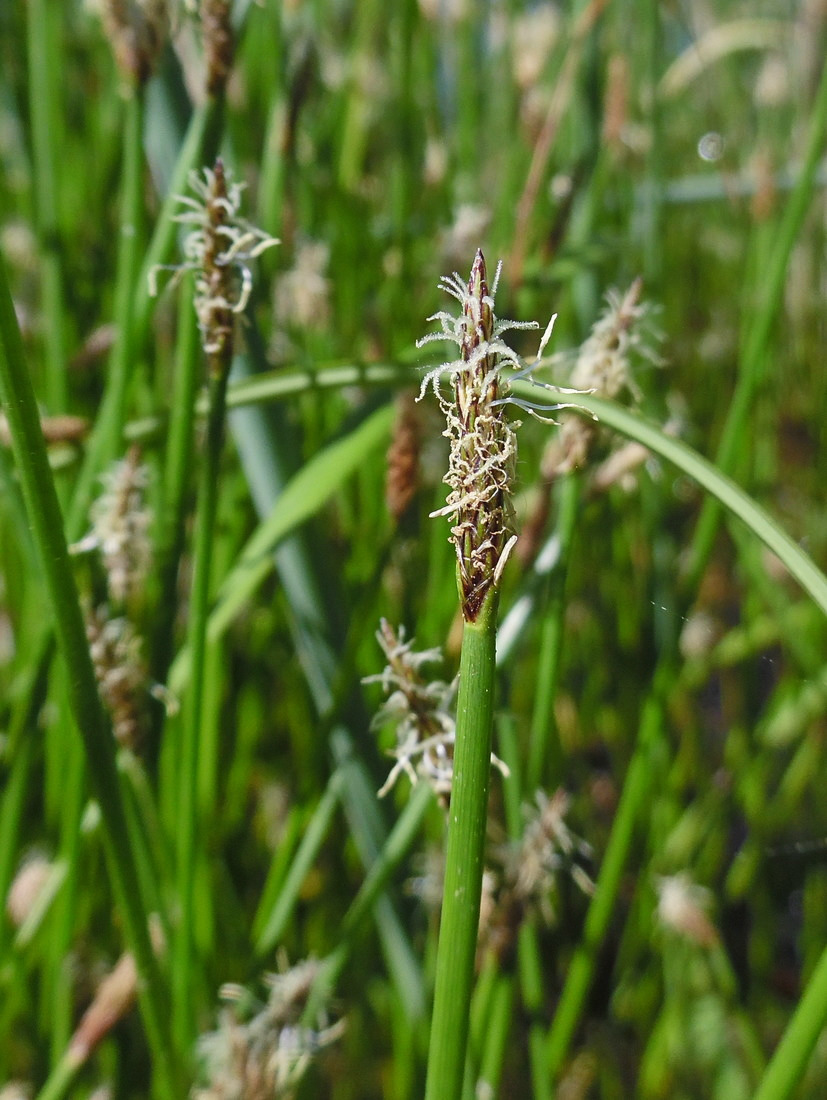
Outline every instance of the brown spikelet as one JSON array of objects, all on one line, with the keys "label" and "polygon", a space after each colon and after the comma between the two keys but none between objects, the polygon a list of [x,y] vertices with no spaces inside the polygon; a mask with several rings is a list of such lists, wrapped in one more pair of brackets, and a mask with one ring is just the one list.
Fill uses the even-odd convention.
[{"label": "brown spikelet", "polygon": [[86,631],[99,690],[110,716],[115,737],[120,745],[135,750],[140,740],[143,715],[142,700],[147,691],[147,675],[140,656],[140,640],[127,620],[122,618],[109,618],[105,608],[86,611]]},{"label": "brown spikelet", "polygon": [[200,7],[203,40],[207,71],[206,80],[208,95],[215,96],[224,90],[232,65],[234,49],[234,38],[230,20],[231,5],[228,0],[203,0]]},{"label": "brown spikelet", "polygon": [[[85,418],[69,415],[60,415],[41,418],[41,428],[46,444],[59,443],[77,443],[83,440],[89,430],[89,422]],[[0,414],[0,442],[5,446],[11,446],[11,439],[7,419],[4,414]]]},{"label": "brown spikelet", "polygon": [[[465,622],[475,622],[488,602],[489,593],[496,593],[505,564],[517,540],[512,530],[513,509],[509,500],[516,459],[516,428],[520,423],[510,424],[505,414],[506,405],[513,405],[548,423],[559,423],[548,414],[577,405],[566,397],[582,391],[539,381],[533,374],[551,337],[556,314],[552,316],[541,339],[537,355],[530,363],[520,357],[502,337],[510,329],[539,329],[537,322],[519,322],[496,317],[495,300],[501,264],[489,289],[483,251],[477,251],[467,283],[456,273],[441,280],[441,287],[461,304],[459,316],[441,310],[428,319],[439,322],[440,330],[418,340],[418,348],[432,341],[454,342],[459,348],[459,357],[430,370],[424,377],[420,390],[420,399],[432,387],[448,424],[443,434],[449,441],[449,469],[443,480],[451,488],[445,506],[430,514],[449,518],[457,560],[462,614]],[[537,395],[525,398],[512,392],[510,382],[525,379]],[[439,389],[440,379],[451,379],[454,399],[449,401]]]},{"label": "brown spikelet", "polygon": [[628,61],[625,55],[615,54],[609,61],[607,72],[607,82],[604,105],[603,129],[603,143],[614,150],[618,149],[622,143],[622,137],[628,114],[629,72]]},{"label": "brown spikelet", "polygon": [[225,370],[233,356],[234,313],[229,303],[233,292],[231,267],[219,261],[227,239],[223,236],[228,216],[228,198],[226,177],[222,159],[218,158],[215,163],[206,202],[207,228],[205,235],[206,246],[204,256],[203,273],[207,289],[207,305],[199,319],[206,340],[205,347],[210,353],[212,366],[221,371]]},{"label": "brown spikelet", "polygon": [[113,969],[102,981],[91,1004],[85,1013],[71,1041],[69,1050],[70,1058],[78,1065],[86,1061],[93,1050],[112,1029],[131,1009],[136,999],[138,978],[137,971],[133,957],[129,954],[123,954]]},{"label": "brown spikelet", "polygon": [[107,356],[113,347],[117,333],[117,327],[110,323],[97,326],[86,338],[82,345],[69,361],[69,369],[74,370],[80,370],[88,368],[97,364]]},{"label": "brown spikelet", "polygon": [[388,509],[395,521],[399,522],[414,498],[419,486],[419,466],[422,436],[422,429],[414,394],[406,391],[397,400],[397,412],[392,439],[387,455],[387,469],[385,487],[385,498]]},{"label": "brown spikelet", "polygon": [[769,219],[777,206],[777,192],[772,162],[765,151],[759,151],[754,158],[753,163],[756,182],[756,189],[750,204],[751,214],[756,222],[763,222]]}]

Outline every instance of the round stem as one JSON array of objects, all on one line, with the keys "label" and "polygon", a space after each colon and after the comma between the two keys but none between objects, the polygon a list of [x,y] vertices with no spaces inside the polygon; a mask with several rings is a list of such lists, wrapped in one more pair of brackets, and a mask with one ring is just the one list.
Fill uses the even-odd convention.
[{"label": "round stem", "polygon": [[209,608],[210,577],[218,494],[218,483],[226,405],[227,369],[210,370],[209,383],[209,406],[205,452],[200,472],[194,551],[194,566],[188,630],[188,645],[191,658],[191,676],[189,697],[184,719],[179,766],[179,794],[177,824],[177,866],[180,921],[176,943],[173,984],[177,1034],[180,1041],[186,1042],[192,1039],[195,1003],[193,995],[193,941],[195,869],[198,853],[198,810],[197,799],[206,649],[206,630]]},{"label": "round stem", "polygon": [[482,880],[488,797],[494,693],[497,591],[491,588],[475,621],[464,624],[461,658],[453,778],[448,833],[443,904],[437,953],[436,978],[425,1100],[458,1100],[461,1094],[467,1042]]}]

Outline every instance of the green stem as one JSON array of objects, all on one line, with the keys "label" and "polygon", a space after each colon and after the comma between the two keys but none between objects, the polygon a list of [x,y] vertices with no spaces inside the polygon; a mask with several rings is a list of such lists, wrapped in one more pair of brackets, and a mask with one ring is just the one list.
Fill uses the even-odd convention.
[{"label": "green stem", "polygon": [[331,776],[326,789],[304,831],[301,841],[275,900],[266,916],[264,908],[260,908],[254,921],[254,955],[260,960],[274,951],[297,904],[301,888],[317,858],[328,833],[333,815],[338,806],[343,784],[343,772],[338,768]]},{"label": "green stem", "polygon": [[499,973],[495,978],[487,1016],[485,1038],[481,1045],[479,1071],[479,1080],[490,1090],[488,1095],[493,1096],[499,1095],[499,1089],[508,1048],[508,1042],[515,1020],[515,984],[513,975]]},{"label": "green stem", "polygon": [[785,1100],[801,1087],[808,1061],[827,1023],[827,949],[825,949],[790,1022],[767,1068],[755,1094],[753,1100]]},{"label": "green stem", "polygon": [[190,687],[183,725],[179,766],[179,796],[177,810],[177,865],[179,921],[174,963],[173,986],[177,1036],[182,1045],[190,1042],[194,1033],[195,1000],[193,996],[194,906],[195,872],[199,850],[198,835],[198,782],[203,698],[212,555],[218,499],[218,483],[226,405],[227,369],[214,369],[209,376],[209,407],[204,455],[200,469],[194,550],[194,564],[187,639],[190,656]]},{"label": "green stem", "polygon": [[[10,770],[4,772],[3,792],[0,801],[0,897],[7,897],[19,857],[19,845],[27,803],[30,778],[35,765],[37,744],[29,732],[37,726],[38,716],[45,697],[49,663],[43,655],[43,645],[36,645],[28,666],[21,674],[25,679],[22,691],[7,721],[5,758],[10,762]],[[7,953],[11,939],[11,923],[0,921],[0,968],[8,962]],[[50,646],[46,646],[50,658],[52,650]]]},{"label": "green stem", "polygon": [[57,89],[61,75],[55,71],[55,61],[59,53],[51,47],[54,16],[61,17],[59,6],[49,12],[45,0],[29,0],[27,28],[29,72],[29,106],[32,126],[33,188],[36,208],[41,268],[45,370],[45,396],[49,410],[53,413],[65,412],[67,401],[66,371],[64,353],[65,314],[62,287],[63,281],[61,268],[54,144],[59,133]]},{"label": "green stem", "polygon": [[[45,993],[43,1004],[44,1020],[49,1031],[52,1060],[56,1059],[63,1050],[71,1034],[72,1022],[72,997],[73,979],[64,962],[70,953],[76,929],[77,906],[80,888],[81,816],[86,799],[84,762],[82,746],[74,741],[66,744],[60,764],[61,793],[60,818],[60,859],[65,863],[67,873],[60,892],[55,901],[47,950],[50,964],[46,972],[51,978],[44,977]],[[61,711],[65,712],[67,706],[62,702]],[[147,894],[143,903],[147,906]]]},{"label": "green stem", "polygon": [[[525,919],[519,926],[517,937],[517,956],[520,992],[523,1010],[531,1021],[528,1034],[528,1049],[531,1078],[531,1094],[534,1100],[548,1100],[550,1088],[545,1062],[546,1031],[541,1022],[546,996],[542,955],[535,923]],[[504,784],[504,796],[508,833],[512,844],[518,844],[524,830],[525,822],[521,802],[530,800],[537,784],[523,786],[519,751],[516,737],[509,721],[500,721],[498,725],[500,754],[511,772]],[[579,499],[579,492],[571,490],[568,494],[572,504]],[[516,996],[516,975],[508,975]],[[561,512],[560,528],[567,523]],[[488,1083],[493,1084],[489,1077],[484,1077]]]},{"label": "green stem", "polygon": [[[552,1082],[559,1073],[578,1023],[593,977],[598,955],[615,909],[622,874],[630,850],[635,826],[640,822],[651,780],[653,747],[656,743],[663,716],[657,691],[653,691],[647,710],[643,716],[639,741],[629,766],[620,801],[581,939],[567,972],[566,980],[548,1037],[546,1070]],[[669,682],[662,666],[663,682]]]},{"label": "green stem", "polygon": [[83,1060],[75,1056],[73,1052],[67,1051],[53,1069],[42,1089],[38,1092],[36,1100],[60,1100],[68,1094],[84,1064]]},{"label": "green stem", "polygon": [[349,37],[348,84],[346,93],[344,115],[341,128],[341,143],[338,166],[338,183],[345,192],[354,191],[364,171],[363,160],[368,138],[371,105],[368,94],[359,77],[359,70],[365,57],[371,56],[375,49],[373,40],[381,23],[379,16],[382,7],[373,0],[369,0],[357,6],[353,28]]},{"label": "green stem", "polygon": [[494,694],[497,591],[492,589],[482,606],[475,622],[465,622],[463,631],[451,800],[450,804],[443,903],[437,952],[436,979],[425,1095],[426,1100],[459,1100],[463,1083],[481,891],[489,781]]},{"label": "green stem", "polygon": [[[158,684],[166,682],[172,656],[179,564],[184,547],[188,494],[191,482],[195,419],[194,405],[200,379],[202,359],[192,299],[193,291],[189,283],[182,290],[179,310],[174,382],[165,460],[163,501],[156,547],[156,567],[158,578],[158,602],[152,634],[151,657],[151,675]],[[163,714],[159,706],[147,755],[150,771],[155,771]]]},{"label": "green stem", "polygon": [[[334,366],[311,371],[301,370],[287,372],[283,369],[233,381],[228,386],[227,409],[237,409],[266,404],[310,392],[332,389],[337,390],[350,386],[380,387],[389,386],[409,386],[411,382],[411,368],[408,363],[394,364],[359,364]],[[159,416],[148,416],[132,421],[126,428],[127,438],[134,443],[158,438],[167,428],[166,418]],[[195,402],[195,415],[202,418],[206,412],[206,394]],[[235,360],[236,370],[239,362],[238,355]]]},{"label": "green stem", "polygon": [[565,605],[565,587],[572,543],[581,499],[579,478],[573,474],[566,477],[561,486],[557,527],[557,535],[560,541],[559,559],[548,581],[549,596],[547,609],[543,618],[526,778],[526,792],[529,796],[540,784],[545,772],[551,788],[559,786],[562,776],[562,752],[554,715],[554,706],[563,645]]},{"label": "green stem", "polygon": [[379,856],[372,866],[341,924],[338,945],[327,959],[314,984],[303,1013],[303,1020],[307,1026],[314,1026],[351,955],[358,936],[390,876],[406,856],[420,832],[425,814],[433,803],[433,791],[424,781],[415,787],[407,804],[391,832]]},{"label": "green stem", "polygon": [[74,493],[67,523],[69,537],[73,541],[80,537],[88,521],[88,514],[97,478],[102,470],[117,457],[121,446],[129,385],[134,370],[134,303],[140,256],[140,228],[143,218],[143,92],[137,88],[126,101],[123,142],[122,188],[114,309],[117,333],[110,361],[105,394]]},{"label": "green stem", "polygon": [[180,1096],[175,1050],[169,1026],[168,1000],[157,962],[149,940],[148,921],[136,875],[116,764],[114,740],[100,701],[59,506],[40,427],[39,414],[3,265],[0,261],[0,396],[3,400],[22,489],[54,616],[57,643],[66,667],[71,712],[84,743],[87,765],[101,811],[114,893],[126,925],[127,935],[140,977],[140,1003],[159,1085],[168,1098]]}]

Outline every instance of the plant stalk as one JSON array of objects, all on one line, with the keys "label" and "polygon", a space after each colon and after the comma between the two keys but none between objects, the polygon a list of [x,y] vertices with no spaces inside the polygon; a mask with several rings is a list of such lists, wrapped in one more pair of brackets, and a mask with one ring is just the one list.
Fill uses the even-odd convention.
[{"label": "plant stalk", "polygon": [[808,1062],[827,1022],[827,950],[824,950],[778,1046],[775,1051],[754,1095],[754,1100],[786,1100],[796,1094],[803,1082]]},{"label": "plant stalk", "polygon": [[426,1100],[460,1100],[465,1063],[478,928],[486,828],[494,696],[496,617],[498,595],[496,587],[490,589],[474,622],[464,622],[460,669],[452,791],[450,804],[443,904],[437,952],[436,979],[425,1095]]},{"label": "plant stalk", "polygon": [[66,668],[70,707],[84,744],[87,765],[103,820],[107,854],[116,901],[125,921],[126,933],[141,978],[139,1000],[161,1092],[172,1100],[181,1095],[177,1059],[169,1023],[169,1000],[149,938],[148,918],[138,884],[116,763],[114,739],[99,697],[82,614],[66,542],[63,521],[41,431],[39,414],[3,264],[0,260],[0,393],[8,422],[20,482],[55,621],[56,640]]},{"label": "plant stalk", "polygon": [[199,849],[198,781],[208,619],[213,540],[218,500],[218,484],[226,406],[228,369],[211,369],[209,376],[209,406],[205,444],[198,489],[193,574],[187,640],[191,661],[190,689],[184,717],[179,765],[179,789],[177,835],[177,869],[180,922],[176,942],[173,977],[173,991],[176,1019],[176,1033],[180,1042],[187,1042],[192,1038],[194,1023],[193,972],[195,907],[194,903],[195,873]]}]

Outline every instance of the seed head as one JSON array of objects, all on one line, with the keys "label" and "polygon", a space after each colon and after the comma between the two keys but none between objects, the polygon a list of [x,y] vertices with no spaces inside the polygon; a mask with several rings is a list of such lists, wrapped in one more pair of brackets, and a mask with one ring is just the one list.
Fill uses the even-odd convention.
[{"label": "seed head", "polygon": [[709,891],[692,880],[688,873],[682,872],[671,876],[659,876],[656,880],[656,888],[658,896],[657,915],[661,924],[700,946],[711,947],[719,941],[718,933],[708,913],[711,902],[711,895]]},{"label": "seed head", "polygon": [[232,6],[229,0],[201,0],[200,11],[205,56],[207,65],[207,90],[210,95],[216,95],[224,89],[231,69],[234,49],[234,38],[230,19]]},{"label": "seed head", "polygon": [[396,631],[383,618],[376,636],[388,662],[382,673],[364,678],[363,683],[381,683],[386,697],[372,724],[376,729],[391,721],[396,727],[397,746],[390,752],[397,760],[379,794],[383,796],[393,787],[398,777],[404,772],[414,785],[420,778],[431,784],[438,795],[450,794],[455,723],[453,708],[457,684],[429,679],[422,674],[423,667],[440,661],[442,655],[438,648],[416,652],[405,638],[404,627]]},{"label": "seed head", "polygon": [[263,1004],[249,991],[240,985],[226,984],[220,994],[229,1007],[222,1012],[217,1030],[201,1037],[199,1047],[208,1083],[192,1092],[194,1100],[288,1100],[294,1095],[311,1062],[328,1046],[342,1036],[345,1027],[343,1019],[331,1025],[322,1014],[314,1027],[305,1026],[301,1016],[321,965],[315,960],[307,960],[288,971],[268,976],[269,996]]},{"label": "seed head", "polygon": [[119,745],[134,750],[139,746],[150,685],[148,674],[141,654],[142,640],[127,618],[110,618],[104,606],[96,610],[86,609],[86,631],[99,690],[110,716],[114,735]]},{"label": "seed head", "polygon": [[202,336],[202,345],[214,372],[228,370],[232,358],[235,317],[243,312],[249,300],[253,283],[250,261],[279,242],[251,224],[239,214],[243,184],[235,182],[219,157],[212,170],[205,168],[202,175],[190,175],[190,188],[197,197],[179,196],[179,200],[186,209],[175,217],[177,221],[194,226],[184,244],[184,261],[182,265],[154,268],[150,273],[150,294],[157,293],[157,275],[159,270],[174,270],[173,283],[189,270],[195,273],[195,308]]},{"label": "seed head", "polygon": [[[460,302],[461,312],[456,317],[442,310],[428,319],[440,322],[440,331],[418,340],[417,347],[436,340],[456,342],[461,356],[428,372],[421,385],[420,400],[431,387],[447,419],[446,437],[450,440],[449,470],[443,481],[451,488],[445,506],[431,515],[445,515],[452,520],[451,538],[456,550],[463,615],[468,622],[476,619],[489,591],[496,588],[516,536],[511,529],[512,512],[509,497],[516,456],[516,435],[505,415],[505,404],[515,404],[534,415],[567,406],[526,401],[509,396],[507,367],[513,372],[511,378],[531,378],[536,362],[526,365],[502,338],[507,330],[539,328],[536,322],[517,322],[497,319],[494,310],[500,264],[489,292],[485,259],[478,249],[467,286],[457,272],[441,280],[441,288]],[[453,383],[453,401],[446,400],[437,385],[444,375]],[[541,340],[540,355],[551,335],[553,317]]]},{"label": "seed head", "polygon": [[[588,391],[613,400],[626,390],[638,401],[641,395],[633,374],[633,363],[642,359],[658,365],[660,361],[652,346],[659,336],[649,325],[652,310],[649,304],[640,302],[642,282],[637,278],[623,295],[613,289],[606,294],[606,308],[593,326],[589,335],[577,352],[570,378],[572,385],[581,391]],[[576,416],[567,416],[563,421],[558,444],[544,462],[544,472],[551,478],[584,465],[592,449],[597,433],[597,424]]]},{"label": "seed head", "polygon": [[[441,311],[428,319],[440,321],[442,331],[419,340],[419,346],[435,338],[452,340],[460,347],[460,360],[442,366],[425,377],[419,397],[432,384],[448,423],[444,435],[450,440],[449,470],[444,479],[451,489],[445,506],[433,514],[449,516],[453,524],[451,533],[457,556],[463,614],[467,621],[475,620],[487,594],[496,583],[513,542],[509,493],[516,453],[516,437],[498,401],[501,392],[500,371],[502,364],[519,365],[512,350],[500,339],[504,325],[495,321],[493,293],[489,293],[484,255],[478,249],[466,287],[457,274],[442,280],[442,288],[460,302],[461,312],[457,318]],[[454,385],[454,402],[448,402],[436,388],[441,374],[448,374]]]},{"label": "seed head", "polygon": [[106,572],[109,596],[120,607],[142,590],[153,554],[149,533],[152,522],[152,514],[146,503],[149,474],[147,466],[142,462],[140,448],[133,446],[122,461],[116,462],[102,477],[104,490],[91,507],[91,531],[70,549],[75,553],[99,551]]},{"label": "seed head", "polygon": [[[380,682],[387,698],[372,722],[375,729],[390,722],[395,724],[397,743],[391,754],[397,760],[378,795],[384,796],[404,772],[414,785],[421,780],[431,785],[435,793],[443,799],[450,794],[453,775],[453,756],[456,722],[454,708],[457,682],[448,683],[428,678],[421,673],[424,666],[441,661],[442,655],[438,648],[415,652],[410,641],[405,641],[404,627],[397,632],[383,618],[376,636],[388,662],[382,673],[364,678],[363,683]],[[507,775],[506,766],[492,754],[491,762]]]},{"label": "seed head", "polygon": [[480,937],[502,957],[511,954],[521,922],[529,915],[536,917],[547,927],[552,927],[557,921],[556,903],[559,896],[561,877],[568,875],[584,893],[592,894],[593,884],[582,864],[592,856],[591,847],[572,832],[564,818],[571,803],[565,791],[557,790],[550,798],[542,791],[536,791],[534,804],[522,807],[526,826],[518,843],[503,843],[492,846],[487,874],[487,905],[481,910]]}]

